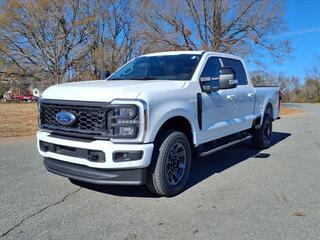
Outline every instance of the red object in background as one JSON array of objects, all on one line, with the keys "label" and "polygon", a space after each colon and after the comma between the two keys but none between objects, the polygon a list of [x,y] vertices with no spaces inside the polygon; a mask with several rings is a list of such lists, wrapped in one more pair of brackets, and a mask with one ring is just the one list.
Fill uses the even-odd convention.
[{"label": "red object in background", "polygon": [[32,95],[28,95],[24,96],[25,95],[19,95],[21,96],[17,96],[16,95],[15,100],[27,102],[29,101],[33,101],[31,102],[37,101],[37,98]]},{"label": "red object in background", "polygon": [[15,99],[18,100],[22,100],[23,98],[23,96],[16,96]]}]

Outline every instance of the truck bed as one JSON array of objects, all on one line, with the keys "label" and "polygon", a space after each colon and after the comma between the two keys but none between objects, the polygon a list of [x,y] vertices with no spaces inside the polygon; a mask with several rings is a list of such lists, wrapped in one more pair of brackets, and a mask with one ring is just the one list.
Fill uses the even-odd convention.
[{"label": "truck bed", "polygon": [[271,103],[273,107],[273,119],[277,119],[279,116],[280,107],[279,102],[280,101],[279,96],[280,92],[279,87],[275,86],[263,86],[259,87],[254,87],[256,92],[256,98],[254,111],[254,115],[257,116],[263,114],[265,104],[267,103]]}]

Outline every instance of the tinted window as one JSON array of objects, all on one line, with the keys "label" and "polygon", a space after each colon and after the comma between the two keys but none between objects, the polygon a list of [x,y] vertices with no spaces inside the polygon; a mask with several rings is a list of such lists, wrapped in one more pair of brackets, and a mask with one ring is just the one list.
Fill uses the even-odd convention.
[{"label": "tinted window", "polygon": [[209,82],[210,80],[213,87],[218,87],[219,85],[219,73],[221,66],[221,64],[219,58],[215,57],[210,57],[207,61],[200,77],[203,78],[207,78]]},{"label": "tinted window", "polygon": [[223,62],[225,67],[232,67],[235,72],[236,76],[235,77],[238,81],[238,85],[246,85],[248,83],[245,71],[241,62],[241,61],[233,59],[225,58],[223,58]]},{"label": "tinted window", "polygon": [[221,65],[219,59],[219,58],[214,57],[210,57],[207,61],[201,75],[201,77],[210,77],[211,79],[212,80],[216,78],[219,78],[219,71],[221,67]]},{"label": "tinted window", "polygon": [[112,75],[108,80],[173,80],[190,80],[192,77],[202,55],[184,54],[179,55],[152,56],[147,56],[139,57],[125,65]]}]

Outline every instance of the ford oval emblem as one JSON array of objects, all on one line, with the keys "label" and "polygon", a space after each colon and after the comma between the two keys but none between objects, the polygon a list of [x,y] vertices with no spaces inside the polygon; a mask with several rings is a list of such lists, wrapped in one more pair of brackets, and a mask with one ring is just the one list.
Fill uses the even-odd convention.
[{"label": "ford oval emblem", "polygon": [[69,126],[73,124],[75,122],[76,118],[74,114],[67,112],[62,111],[56,114],[56,121],[62,125]]}]

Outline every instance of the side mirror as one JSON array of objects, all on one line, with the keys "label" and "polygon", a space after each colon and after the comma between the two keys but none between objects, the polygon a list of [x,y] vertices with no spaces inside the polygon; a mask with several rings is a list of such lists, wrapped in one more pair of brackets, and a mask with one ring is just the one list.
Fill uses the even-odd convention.
[{"label": "side mirror", "polygon": [[211,84],[211,77],[201,77],[200,79],[201,87],[203,91],[204,92],[208,94],[211,94],[213,90],[213,88]]},{"label": "side mirror", "polygon": [[234,88],[237,86],[238,82],[239,81],[235,79],[235,74],[234,70],[230,67],[223,67],[220,69],[219,82],[219,89],[229,89]]}]

